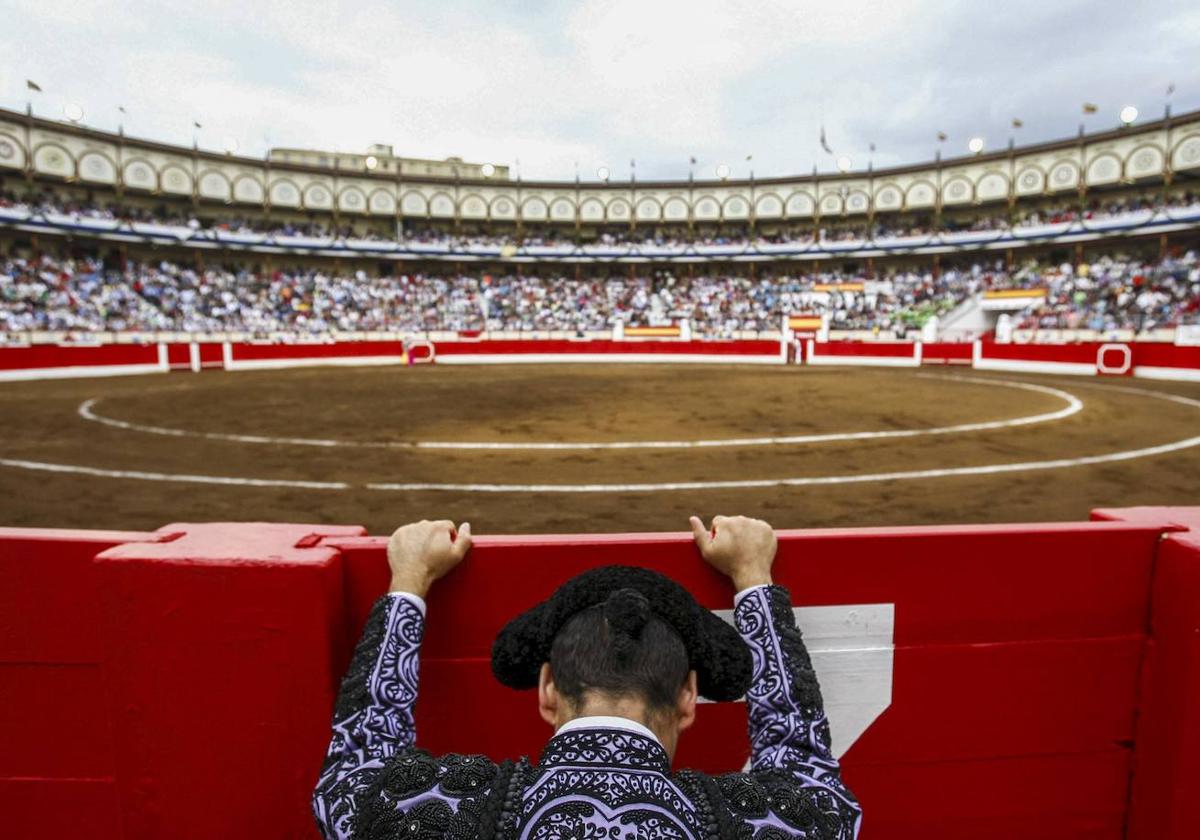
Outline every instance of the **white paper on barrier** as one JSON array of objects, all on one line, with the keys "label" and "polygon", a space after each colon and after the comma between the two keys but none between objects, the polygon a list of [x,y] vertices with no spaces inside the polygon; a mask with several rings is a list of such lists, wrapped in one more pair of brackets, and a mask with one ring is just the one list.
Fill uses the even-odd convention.
[{"label": "white paper on barrier", "polygon": [[[797,624],[801,630],[822,690],[826,713],[830,723],[833,753],[839,759],[890,705],[892,700],[895,604],[864,604],[856,605],[794,607]],[[733,610],[715,610],[715,614],[732,624]]]}]

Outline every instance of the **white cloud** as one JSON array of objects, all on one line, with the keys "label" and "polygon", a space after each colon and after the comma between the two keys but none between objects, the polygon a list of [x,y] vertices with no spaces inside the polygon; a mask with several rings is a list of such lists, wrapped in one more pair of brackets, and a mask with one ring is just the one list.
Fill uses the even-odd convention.
[{"label": "white cloud", "polygon": [[682,177],[693,153],[708,166],[726,160],[741,174],[745,155],[753,152],[757,174],[784,174],[832,164],[815,146],[822,122],[833,144],[864,162],[868,142],[878,143],[877,164],[922,159],[932,154],[934,131],[946,129],[955,145],[976,131],[1002,141],[1012,115],[1026,119],[1025,142],[1071,133],[1084,98],[1113,111],[1123,101],[1137,101],[1147,115],[1155,113],[1168,80],[1177,83],[1176,110],[1200,104],[1200,65],[1188,59],[1200,22],[1190,4],[1163,1],[1154,16],[1138,14],[1117,0],[1072,0],[1056,3],[1010,0],[1001,16],[989,5],[917,0],[882,2],[766,0],[751,4],[697,0],[587,0],[553,5],[365,0],[351,4],[311,0],[187,3],[42,0],[0,0],[1,104],[23,108],[26,76],[47,90],[35,99],[38,112],[57,117],[65,100],[83,103],[88,124],[115,128],[118,104],[128,107],[127,130],[169,142],[190,143],[193,118],[205,124],[200,142],[215,148],[227,134],[237,137],[244,153],[260,154],[270,145],[360,150],[372,142],[393,143],[402,154],[521,163],[525,177],[572,178],[576,160],[587,178],[602,161],[623,175],[629,158],[637,158],[639,177]]}]

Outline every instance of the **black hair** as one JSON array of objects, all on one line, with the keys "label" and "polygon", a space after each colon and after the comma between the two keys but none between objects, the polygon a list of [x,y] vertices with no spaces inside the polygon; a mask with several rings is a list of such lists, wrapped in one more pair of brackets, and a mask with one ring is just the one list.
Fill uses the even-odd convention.
[{"label": "black hair", "polygon": [[673,628],[652,612],[647,597],[631,587],[613,591],[605,601],[575,614],[553,639],[549,661],[557,691],[573,704],[580,705],[587,691],[596,691],[615,696],[640,698],[653,711],[664,711],[673,707],[689,672],[689,656],[683,640]]}]

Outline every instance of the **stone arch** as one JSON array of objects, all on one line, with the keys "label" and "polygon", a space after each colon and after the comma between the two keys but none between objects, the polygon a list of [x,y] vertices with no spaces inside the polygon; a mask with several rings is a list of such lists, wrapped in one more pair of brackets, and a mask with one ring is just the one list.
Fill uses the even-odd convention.
[{"label": "stone arch", "polygon": [[248,204],[261,204],[264,200],[265,195],[263,185],[257,176],[242,174],[235,178],[233,184],[233,197],[235,201]]},{"label": "stone arch", "polygon": [[26,161],[25,150],[22,143],[14,136],[4,133],[0,133],[0,167],[19,169],[24,168]]},{"label": "stone arch", "polygon": [[1182,138],[1177,142],[1171,152],[1171,166],[1173,170],[1190,169],[1200,167],[1200,133],[1193,133]]},{"label": "stone arch", "polygon": [[606,216],[609,221],[626,222],[631,218],[632,208],[629,201],[621,197],[611,198],[606,208]]},{"label": "stone arch", "polygon": [[123,185],[127,188],[149,191],[156,191],[158,187],[158,174],[149,160],[141,157],[137,157],[127,160],[124,164],[124,170],[122,174]]},{"label": "stone arch", "polygon": [[415,190],[410,190],[402,195],[401,200],[401,210],[404,216],[428,216],[429,212],[428,198],[422,193]]},{"label": "stone arch", "polygon": [[757,197],[755,203],[755,214],[756,218],[781,218],[784,214],[784,203],[782,198],[776,193],[766,193]]},{"label": "stone arch", "polygon": [[366,194],[358,186],[346,186],[338,195],[338,204],[339,210],[350,213],[361,214],[366,214],[368,207]]},{"label": "stone arch", "polygon": [[927,179],[919,179],[910,184],[905,191],[905,209],[916,209],[932,207],[936,204],[937,190],[934,184]]},{"label": "stone arch", "polygon": [[751,211],[751,205],[747,196],[736,192],[735,194],[727,196],[722,206],[722,218],[729,220],[740,220],[749,219]]},{"label": "stone arch", "polygon": [[553,199],[550,205],[549,215],[551,219],[555,221],[568,222],[574,221],[576,217],[576,210],[574,202],[565,196],[560,196]]},{"label": "stone arch", "polygon": [[662,220],[663,214],[662,206],[658,200],[652,197],[647,197],[639,198],[635,208],[635,213],[638,221],[654,222]]},{"label": "stone arch", "polygon": [[856,189],[848,193],[845,200],[845,212],[848,214],[863,214],[867,213],[870,207],[870,198],[864,190]]},{"label": "stone arch", "polygon": [[530,196],[522,201],[520,211],[522,220],[537,221],[544,221],[548,219],[549,208],[544,198],[537,196]]},{"label": "stone arch", "polygon": [[891,183],[885,183],[877,188],[875,194],[875,206],[877,210],[883,210],[888,211],[901,209],[904,202],[904,192],[897,184]]},{"label": "stone arch", "polygon": [[368,204],[369,212],[382,215],[391,215],[395,213],[396,209],[396,200],[394,195],[389,190],[382,188],[378,188],[371,193],[368,200]]},{"label": "stone arch", "polygon": [[1043,168],[1035,164],[1030,164],[1021,169],[1016,178],[1015,191],[1018,196],[1034,195],[1041,193],[1046,189],[1046,173]]},{"label": "stone arch", "polygon": [[1110,152],[1106,152],[1097,155],[1088,162],[1087,169],[1087,185],[1103,185],[1119,183],[1123,176],[1123,163],[1119,156]]},{"label": "stone arch", "polygon": [[96,183],[109,184],[115,184],[117,180],[117,166],[114,158],[101,150],[88,150],[80,155],[77,165],[80,180]]},{"label": "stone arch", "polygon": [[459,205],[460,216],[465,219],[486,219],[488,215],[488,202],[480,195],[476,193],[469,193],[461,198]]},{"label": "stone arch", "polygon": [[1154,143],[1144,143],[1131,151],[1125,158],[1124,167],[1126,176],[1131,179],[1138,179],[1150,177],[1161,176],[1165,168],[1166,157],[1162,148]]},{"label": "stone arch", "polygon": [[324,183],[309,183],[302,191],[303,204],[306,209],[329,210],[333,208],[334,195],[331,189]]},{"label": "stone arch", "polygon": [[511,220],[516,218],[517,205],[514,199],[510,196],[505,194],[494,196],[489,207],[489,213],[492,219],[500,219]]},{"label": "stone arch", "polygon": [[1009,182],[1006,174],[993,170],[982,174],[975,184],[975,199],[977,203],[1001,200],[1007,199],[1009,192]]},{"label": "stone arch", "polygon": [[592,196],[585,199],[580,203],[579,212],[581,220],[592,222],[600,222],[604,220],[606,216],[605,207],[602,201],[597,197]]},{"label": "stone arch", "polygon": [[228,202],[232,202],[232,185],[229,179],[225,174],[215,170],[210,169],[199,172],[197,178],[197,193],[200,198],[210,200]]},{"label": "stone arch", "polygon": [[76,173],[76,162],[70,151],[60,144],[52,142],[46,142],[34,147],[32,155],[33,167],[36,172],[64,178],[73,178]]},{"label": "stone arch", "polygon": [[720,219],[721,215],[721,204],[719,200],[713,196],[707,194],[699,197],[694,201],[693,208],[693,214],[695,219],[701,221],[716,221]]},{"label": "stone arch", "polygon": [[167,164],[161,171],[159,177],[159,184],[161,192],[176,195],[191,195],[193,187],[192,182],[192,176],[179,165]]},{"label": "stone arch", "polygon": [[944,205],[958,205],[967,204],[973,201],[975,192],[974,185],[966,176],[957,175],[950,177],[942,186],[942,200]]},{"label": "stone arch", "polygon": [[845,208],[844,201],[841,196],[836,193],[830,192],[821,196],[819,206],[821,216],[832,215],[839,215],[843,213]]},{"label": "stone arch", "polygon": [[1076,189],[1079,185],[1079,166],[1075,162],[1063,159],[1052,164],[1047,175],[1047,189],[1052,192]]},{"label": "stone arch", "polygon": [[275,206],[299,208],[301,202],[301,190],[295,182],[286,178],[278,178],[271,182],[268,193],[270,203]]},{"label": "stone arch", "polygon": [[454,201],[450,194],[443,192],[437,192],[430,196],[428,204],[428,212],[431,217],[442,218],[454,218],[457,209]]}]

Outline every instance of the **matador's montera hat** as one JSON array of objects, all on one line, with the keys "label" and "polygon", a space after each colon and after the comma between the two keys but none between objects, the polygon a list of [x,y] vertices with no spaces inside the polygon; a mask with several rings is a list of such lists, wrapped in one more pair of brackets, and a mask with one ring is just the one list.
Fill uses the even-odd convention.
[{"label": "matador's montera hat", "polygon": [[689,659],[689,667],[697,672],[698,691],[701,696],[716,701],[732,701],[744,695],[750,684],[753,666],[750,651],[733,627],[700,605],[684,587],[662,574],[643,568],[617,565],[596,568],[573,577],[557,589],[551,597],[512,619],[497,636],[492,651],[492,670],[497,679],[508,687],[521,690],[537,687],[541,665],[549,661],[554,639],[572,617],[584,610],[606,602],[612,593],[625,589],[632,589],[644,595],[652,613],[676,631],[682,640]]}]

